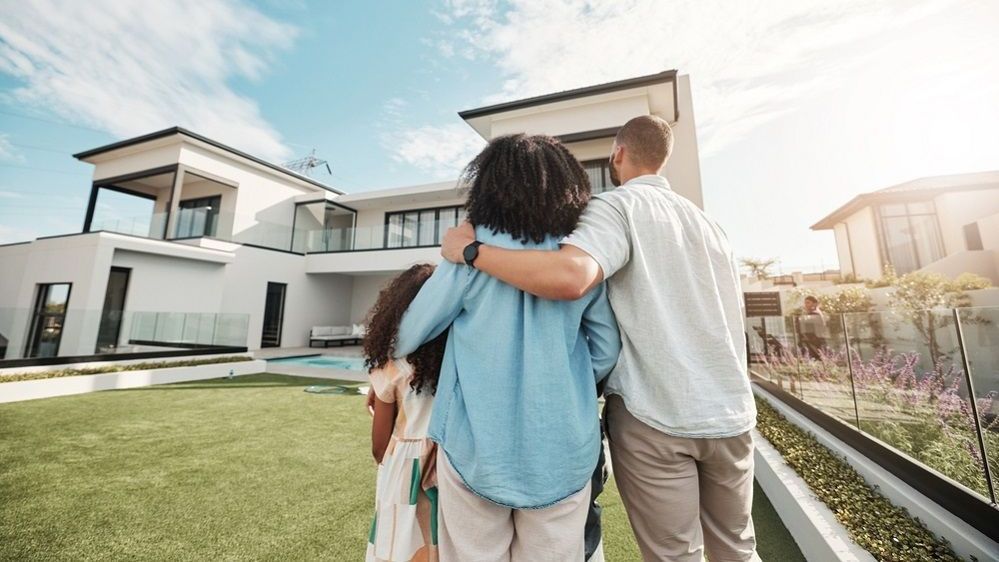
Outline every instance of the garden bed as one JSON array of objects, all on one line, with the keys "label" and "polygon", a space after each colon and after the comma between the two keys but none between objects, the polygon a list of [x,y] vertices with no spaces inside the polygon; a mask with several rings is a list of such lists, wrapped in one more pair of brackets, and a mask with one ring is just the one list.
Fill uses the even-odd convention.
[{"label": "garden bed", "polygon": [[780,453],[789,466],[799,474],[819,500],[829,507],[854,541],[878,560],[937,561],[961,561],[947,542],[934,536],[923,524],[910,516],[906,510],[896,506],[868,484],[860,474],[846,461],[821,444],[814,436],[786,419],[766,401],[758,398],[757,403],[759,412],[757,429]]}]

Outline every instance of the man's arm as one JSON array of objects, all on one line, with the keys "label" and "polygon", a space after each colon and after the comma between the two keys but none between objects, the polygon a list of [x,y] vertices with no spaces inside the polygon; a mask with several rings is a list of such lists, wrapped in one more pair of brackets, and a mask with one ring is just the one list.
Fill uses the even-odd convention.
[{"label": "man's arm", "polygon": [[[582,297],[603,280],[603,272],[596,260],[582,250],[574,246],[564,245],[557,251],[533,250],[513,250],[485,245],[481,245],[474,267],[521,290],[539,297],[554,300],[575,300]],[[475,240],[474,226],[466,222],[455,228],[449,229],[444,238],[441,253],[446,260],[459,264],[464,263],[463,249]]]}]

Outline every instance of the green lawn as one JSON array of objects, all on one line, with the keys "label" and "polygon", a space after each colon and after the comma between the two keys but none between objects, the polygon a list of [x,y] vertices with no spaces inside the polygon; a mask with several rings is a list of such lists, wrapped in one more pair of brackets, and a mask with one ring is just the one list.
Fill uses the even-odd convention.
[{"label": "green lawn", "polygon": [[[318,395],[302,392],[305,386],[330,382],[275,375],[255,375],[231,379],[177,384],[0,405],[0,560],[362,560],[373,503],[374,466],[369,453],[369,421],[360,396]],[[759,488],[754,512],[762,559],[786,561],[803,559]],[[639,559],[617,490],[611,482],[601,500],[605,507],[605,548],[609,561]]]}]

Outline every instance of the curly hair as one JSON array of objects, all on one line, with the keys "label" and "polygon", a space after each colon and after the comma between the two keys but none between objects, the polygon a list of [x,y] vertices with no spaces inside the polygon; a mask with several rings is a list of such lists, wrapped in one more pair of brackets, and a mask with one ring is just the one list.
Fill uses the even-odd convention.
[{"label": "curly hair", "polygon": [[561,237],[571,234],[590,198],[591,190],[588,177],[581,165],[561,142],[551,136],[515,134],[495,138],[475,157],[462,173],[458,184],[470,189],[466,205],[468,222],[489,228],[494,232],[505,232],[524,242],[543,242],[547,236]]},{"label": "curly hair", "polygon": [[[369,369],[382,369],[390,362],[397,342],[399,325],[405,312],[426,281],[432,274],[436,266],[429,264],[419,264],[411,267],[396,277],[380,292],[376,302],[368,314],[368,325],[364,340],[365,367]],[[446,330],[435,338],[425,343],[406,357],[415,370],[409,385],[418,393],[425,391],[435,394],[448,331]]]}]

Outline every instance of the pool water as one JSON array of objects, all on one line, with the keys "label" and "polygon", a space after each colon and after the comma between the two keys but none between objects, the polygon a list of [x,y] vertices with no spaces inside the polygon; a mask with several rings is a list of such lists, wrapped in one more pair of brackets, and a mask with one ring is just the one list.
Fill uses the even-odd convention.
[{"label": "pool water", "polygon": [[360,357],[309,356],[307,357],[296,357],[271,360],[268,362],[283,364],[287,364],[318,368],[325,368],[347,370],[359,372],[366,372],[364,365],[364,359]]}]

